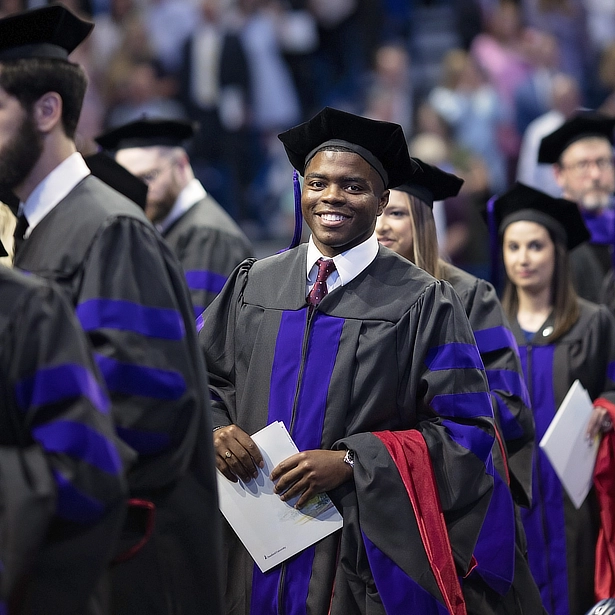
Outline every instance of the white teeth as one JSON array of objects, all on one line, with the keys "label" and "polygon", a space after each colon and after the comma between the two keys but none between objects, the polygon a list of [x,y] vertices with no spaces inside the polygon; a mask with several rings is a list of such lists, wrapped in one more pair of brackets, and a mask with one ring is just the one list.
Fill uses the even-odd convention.
[{"label": "white teeth", "polygon": [[345,216],[334,214],[323,214],[322,213],[321,218],[326,221],[331,221],[333,222],[337,221],[341,221],[345,219]]}]

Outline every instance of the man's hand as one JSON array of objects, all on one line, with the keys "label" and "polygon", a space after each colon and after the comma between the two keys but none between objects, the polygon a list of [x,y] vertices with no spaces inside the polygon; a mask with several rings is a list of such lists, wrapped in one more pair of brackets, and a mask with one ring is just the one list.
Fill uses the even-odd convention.
[{"label": "man's hand", "polygon": [[280,494],[283,501],[287,501],[297,496],[301,496],[294,507],[300,509],[312,498],[318,494],[334,489],[352,478],[353,469],[343,461],[346,451],[311,450],[298,453],[286,459],[274,468],[270,477],[272,481],[276,482],[275,493]]},{"label": "man's hand", "polygon": [[608,431],[613,428],[613,426],[608,411],[603,407],[598,405],[593,408],[592,415],[588,424],[586,434],[588,439],[591,440],[600,433]]},{"label": "man's hand", "polygon": [[238,478],[245,482],[257,477],[258,473],[257,467],[264,468],[264,462],[260,450],[248,434],[235,425],[231,425],[217,429],[213,432],[214,446],[216,457],[216,466],[225,477],[234,483]]}]

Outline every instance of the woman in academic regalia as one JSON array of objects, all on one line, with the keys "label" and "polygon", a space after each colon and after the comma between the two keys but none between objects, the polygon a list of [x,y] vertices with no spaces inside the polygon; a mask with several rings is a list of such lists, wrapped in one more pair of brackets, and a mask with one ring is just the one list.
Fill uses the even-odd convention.
[{"label": "woman in academic regalia", "polygon": [[[433,202],[456,196],[463,183],[462,179],[415,158],[419,168],[407,183],[390,191],[389,202],[377,222],[376,231],[379,242],[403,256],[437,278],[449,282],[461,299],[473,330],[488,379],[496,419],[499,430],[498,446],[504,443],[507,463],[505,468],[497,450],[493,457],[501,463],[496,483],[502,490],[501,499],[494,497],[474,554],[478,564],[476,570],[463,583],[468,609],[475,607],[476,612],[510,613],[542,613],[539,595],[524,558],[525,547],[522,530],[517,537],[502,535],[501,525],[508,484],[515,502],[522,506],[529,506],[531,491],[531,463],[534,440],[534,424],[517,349],[506,317],[492,285],[440,259],[433,209]],[[493,594],[478,596],[473,587],[478,573],[493,590]],[[515,514],[508,495],[508,513]],[[495,551],[499,554],[495,559],[488,555]]]},{"label": "woman in academic regalia", "polygon": [[[498,230],[506,278],[502,302],[519,346],[536,425],[536,442],[540,441],[572,384],[578,379],[594,401],[594,411],[587,427],[588,441],[600,433],[613,429],[609,414],[614,409],[615,395],[615,321],[606,307],[593,304],[578,297],[572,287],[567,252],[590,237],[575,203],[555,198],[518,183],[494,201],[490,215],[492,228]],[[534,454],[532,504],[530,509],[521,512],[527,538],[530,567],[541,592],[544,606],[551,615],[573,615],[586,612],[594,602],[594,574],[595,548],[599,522],[595,493],[593,489],[580,508],[576,509],[542,450],[536,447]]]}]

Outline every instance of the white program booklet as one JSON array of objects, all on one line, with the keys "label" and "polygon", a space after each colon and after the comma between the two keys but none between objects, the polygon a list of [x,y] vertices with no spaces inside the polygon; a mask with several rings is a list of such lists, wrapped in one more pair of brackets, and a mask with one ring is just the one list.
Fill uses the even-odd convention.
[{"label": "white program booklet", "polygon": [[274,491],[274,484],[269,478],[271,471],[283,460],[299,452],[283,422],[274,422],[252,436],[263,456],[265,467],[259,470],[258,477],[246,483],[240,481],[233,483],[217,471],[220,509],[260,569],[265,572],[342,527],[343,523],[342,517],[326,494],[317,495],[300,511],[293,507],[299,497],[284,503]]},{"label": "white program booklet", "polygon": [[587,392],[577,379],[570,388],[559,409],[540,442],[539,446],[544,451],[565,488],[576,508],[580,508],[592,485],[593,470],[598,450],[599,438],[595,437],[593,441],[586,440],[586,431],[593,408],[592,402]]}]

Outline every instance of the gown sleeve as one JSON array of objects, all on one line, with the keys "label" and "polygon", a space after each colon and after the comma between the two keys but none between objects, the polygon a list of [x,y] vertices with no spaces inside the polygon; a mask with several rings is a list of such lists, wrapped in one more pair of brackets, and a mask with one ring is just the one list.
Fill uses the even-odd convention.
[{"label": "gown sleeve", "polygon": [[[436,599],[440,605],[457,605],[449,612],[462,613],[466,611],[459,604],[458,576],[466,576],[476,564],[472,556],[494,492],[495,472],[491,453],[494,442],[493,413],[483,366],[467,317],[458,297],[447,283],[436,283],[429,288],[409,313],[411,344],[400,344],[404,352],[413,351],[405,408],[417,408],[418,422],[408,431],[356,434],[337,441],[336,448],[351,448],[356,454],[354,481],[358,511],[356,541],[362,540],[369,565],[385,606],[394,590],[387,586],[387,579],[396,578],[396,585],[405,592],[405,599],[420,609],[427,609],[425,600]],[[436,551],[426,543],[422,529],[424,514],[414,509],[407,478],[417,484],[425,475],[431,475],[435,496],[428,500],[420,492],[417,497],[444,519],[448,535]],[[423,440],[430,466],[414,463],[413,456],[418,435]],[[514,521],[507,515],[511,526],[506,528],[514,539]],[[403,533],[403,539],[390,530],[391,526]],[[444,557],[444,566],[436,557]],[[451,574],[450,560],[456,572]],[[511,508],[511,500],[504,504]]]},{"label": "gown sleeve", "polygon": [[40,284],[22,305],[13,330],[14,340],[9,372],[16,403],[29,441],[37,442],[46,454],[58,489],[57,516],[65,520],[87,524],[97,520],[126,493],[123,462],[118,449],[121,445],[115,435],[111,418],[111,404],[103,381],[91,358],[87,342],[70,308],[60,293],[49,286]]},{"label": "gown sleeve", "polygon": [[180,264],[149,225],[127,217],[118,217],[102,229],[92,245],[76,300],[76,313],[92,344],[95,358],[109,391],[117,433],[139,456],[139,461],[128,474],[131,490],[160,488],[172,483],[186,471],[193,453],[199,425],[205,411],[204,394],[199,369],[203,364],[196,357],[196,332]]},{"label": "gown sleeve", "polygon": [[92,595],[109,564],[124,515],[127,490],[123,466],[130,456],[116,437],[111,417],[111,405],[103,381],[92,359],[87,340],[65,299],[49,285],[39,284],[19,307],[12,329],[10,364],[7,371],[17,413],[23,425],[23,441],[39,444],[46,458],[57,487],[57,510],[25,583],[19,587],[20,613],[45,613],[51,615],[85,612]]},{"label": "gown sleeve", "polygon": [[199,332],[199,341],[205,348],[209,372],[209,383],[212,406],[213,427],[232,425],[236,420],[235,410],[236,406],[235,399],[236,394],[234,372],[234,350],[228,346],[234,344],[235,334],[232,328],[236,321],[237,309],[254,259],[246,259],[231,275],[228,282],[214,302],[216,315],[224,315],[224,319],[215,317],[206,318]]},{"label": "gown sleeve", "polygon": [[529,396],[523,374],[516,342],[493,286],[485,281],[479,279],[472,295],[469,299],[471,304],[467,313],[486,372],[497,425],[504,441],[507,454],[511,492],[517,503],[524,506],[529,506],[531,494],[532,458],[535,434],[534,421],[530,406]]},{"label": "gown sleeve", "polygon": [[189,289],[194,310],[195,318],[206,309],[221,290],[232,271],[244,260],[252,255],[251,246],[240,236],[235,236],[220,229],[203,227],[195,227],[187,232],[177,244],[177,253],[185,272],[186,281]]}]

